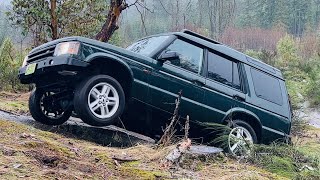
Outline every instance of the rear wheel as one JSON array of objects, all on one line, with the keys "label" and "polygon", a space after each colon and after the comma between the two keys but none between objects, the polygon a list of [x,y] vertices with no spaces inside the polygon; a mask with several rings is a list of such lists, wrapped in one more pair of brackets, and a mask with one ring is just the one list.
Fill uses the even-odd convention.
[{"label": "rear wheel", "polygon": [[35,120],[41,123],[48,125],[60,125],[67,121],[70,117],[72,113],[72,109],[70,105],[69,101],[61,99],[58,93],[43,90],[35,88],[37,89],[33,90],[30,96],[29,101],[29,109],[32,116]]},{"label": "rear wheel", "polygon": [[236,156],[245,156],[249,155],[251,149],[253,144],[257,143],[257,137],[255,132],[253,128],[247,123],[241,120],[234,120],[232,123],[231,128],[232,128],[229,134],[228,141],[228,146],[230,153],[231,153]]},{"label": "rear wheel", "polygon": [[109,76],[105,75],[98,75],[91,77],[79,84],[75,91],[74,102],[75,111],[84,122],[91,125],[96,126],[106,126],[115,123],[118,118],[123,112],[125,105],[125,95],[123,90],[119,82],[115,79]]}]

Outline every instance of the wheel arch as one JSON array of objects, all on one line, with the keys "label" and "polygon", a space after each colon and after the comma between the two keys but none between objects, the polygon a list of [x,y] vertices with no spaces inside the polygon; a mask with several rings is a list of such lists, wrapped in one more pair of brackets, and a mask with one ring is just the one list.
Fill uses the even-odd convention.
[{"label": "wheel arch", "polygon": [[[124,89],[126,97],[130,97],[130,93],[132,85],[134,78],[133,73],[130,67],[125,61],[118,57],[110,54],[104,53],[94,53],[86,58],[85,62],[86,61],[89,63],[91,67],[93,67],[90,73],[97,74],[104,74],[109,75],[117,80],[121,85]],[[127,101],[130,98],[126,98]]]},{"label": "wheel arch", "polygon": [[257,115],[250,111],[242,108],[240,108],[236,107],[238,108],[233,108],[228,111],[223,119],[223,124],[227,124],[229,119],[236,120],[241,120],[247,123],[254,129],[257,136],[258,142],[261,142],[262,126],[260,119]]}]

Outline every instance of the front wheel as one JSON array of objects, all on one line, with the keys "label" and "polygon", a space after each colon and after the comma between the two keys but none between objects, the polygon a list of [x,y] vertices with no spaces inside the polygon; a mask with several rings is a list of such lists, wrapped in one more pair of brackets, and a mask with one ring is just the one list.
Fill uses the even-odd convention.
[{"label": "front wheel", "polygon": [[123,113],[125,105],[125,95],[123,90],[119,82],[115,79],[109,76],[105,75],[96,75],[85,80],[79,84],[75,91],[74,99],[74,103],[75,111],[84,122],[91,125],[96,126],[105,126],[110,125],[115,123],[119,116]]},{"label": "front wheel", "polygon": [[29,101],[29,109],[32,116],[35,120],[43,124],[50,125],[60,125],[67,121],[70,117],[72,113],[72,109],[69,104],[68,101],[63,101],[56,97],[60,96],[56,93],[35,88],[37,89],[33,90],[30,96]]}]

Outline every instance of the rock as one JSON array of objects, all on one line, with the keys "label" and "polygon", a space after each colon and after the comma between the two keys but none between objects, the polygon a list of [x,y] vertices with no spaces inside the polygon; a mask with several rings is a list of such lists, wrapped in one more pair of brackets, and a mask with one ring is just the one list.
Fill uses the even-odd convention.
[{"label": "rock", "polygon": [[15,169],[22,167],[22,164],[14,164],[13,167]]},{"label": "rock", "polygon": [[34,134],[32,134],[22,133],[20,136],[20,138],[31,138],[32,139],[36,137]]},{"label": "rock", "polygon": [[92,168],[90,166],[84,165],[82,166],[80,166],[79,169],[81,172],[88,173],[92,173]]},{"label": "rock", "polygon": [[2,150],[2,154],[6,156],[14,156],[16,152],[15,150],[6,148],[3,148]]},{"label": "rock", "polygon": [[191,146],[186,152],[187,154],[204,155],[209,155],[218,153],[223,152],[223,149],[215,147],[202,145],[197,145],[195,146]]},{"label": "rock", "polygon": [[310,170],[308,171],[312,171],[316,170],[312,167],[307,165],[305,165],[299,170],[302,171],[305,169]]}]

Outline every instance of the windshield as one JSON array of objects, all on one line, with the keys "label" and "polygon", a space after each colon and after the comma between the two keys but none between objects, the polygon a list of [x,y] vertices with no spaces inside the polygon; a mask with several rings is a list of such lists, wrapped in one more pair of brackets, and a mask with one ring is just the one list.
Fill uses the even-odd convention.
[{"label": "windshield", "polygon": [[148,56],[155,50],[165,41],[170,37],[168,36],[155,36],[157,37],[152,37],[141,40],[135,43],[128,47],[127,46],[127,50],[129,50],[136,53],[146,56]]}]

